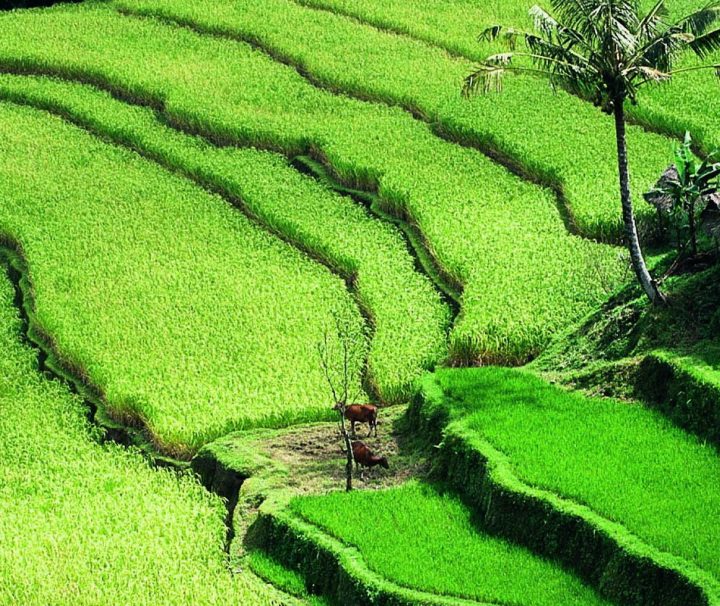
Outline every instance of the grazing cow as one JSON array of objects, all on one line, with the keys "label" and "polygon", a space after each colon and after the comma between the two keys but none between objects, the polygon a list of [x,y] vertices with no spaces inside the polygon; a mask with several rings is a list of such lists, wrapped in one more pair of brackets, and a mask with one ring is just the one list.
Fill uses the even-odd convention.
[{"label": "grazing cow", "polygon": [[[374,429],[374,434],[377,438],[377,407],[369,404],[362,405],[357,404],[346,406],[344,417],[351,422],[351,434],[355,437],[355,423],[368,423],[369,427],[369,431],[368,436],[372,435]],[[341,405],[336,403],[335,410],[341,410]]]},{"label": "grazing cow", "polygon": [[360,470],[360,478],[364,480],[364,469],[374,467],[378,465],[386,469],[389,469],[389,465],[386,457],[375,456],[370,449],[363,443],[359,441],[353,441],[352,444],[353,457],[356,465],[356,470]]}]

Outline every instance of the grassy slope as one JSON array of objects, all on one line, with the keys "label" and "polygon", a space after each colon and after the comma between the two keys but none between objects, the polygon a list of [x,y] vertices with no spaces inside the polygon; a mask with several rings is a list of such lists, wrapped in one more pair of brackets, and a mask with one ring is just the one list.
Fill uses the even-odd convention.
[{"label": "grassy slope", "polygon": [[379,491],[335,492],[320,496],[298,497],[291,504],[292,510],[344,542],[357,547],[370,568],[403,586],[415,588],[441,595],[449,595],[497,603],[522,604],[526,606],[600,604],[606,603],[569,574],[522,549],[479,532],[473,522],[471,513],[454,495],[441,493],[430,486],[412,482],[401,487]]},{"label": "grassy slope", "polygon": [[[296,63],[328,85],[367,98],[391,102],[422,113],[440,129],[457,140],[474,142],[510,158],[521,170],[564,192],[574,221],[580,232],[594,238],[619,241],[622,235],[617,190],[617,171],[613,121],[595,108],[563,92],[553,92],[545,83],[533,78],[509,78],[502,96],[491,95],[469,102],[459,95],[463,78],[473,70],[472,60],[450,57],[443,51],[405,37],[387,34],[330,13],[302,8],[291,0],[243,1],[224,1],[206,5],[181,0],[120,0],[119,5],[154,14],[177,16],[205,27],[250,37]],[[630,157],[639,159],[632,166],[633,187],[645,192],[669,162],[670,141],[632,127],[628,129]],[[652,218],[651,208],[643,203],[638,210],[640,217]],[[445,30],[452,28],[456,15]],[[415,11],[422,17],[422,6]]]},{"label": "grassy slope", "polygon": [[345,180],[371,186],[378,182],[384,203],[409,216],[418,224],[443,265],[464,283],[463,312],[450,341],[454,358],[520,362],[537,353],[557,331],[592,308],[617,281],[621,273],[615,249],[568,236],[550,194],[513,177],[477,152],[437,140],[428,129],[402,112],[327,94],[311,86],[293,71],[240,44],[215,39],[152,22],[118,16],[104,10],[83,8],[4,16],[2,25],[6,33],[0,42],[0,64],[24,70],[45,71],[97,82],[144,102],[163,103],[167,117],[176,124],[207,133],[225,141],[265,145],[290,153],[304,152],[312,145]]},{"label": "grassy slope", "polygon": [[0,488],[2,507],[0,522],[0,604],[44,605],[136,604],[143,605],[225,604],[229,598],[249,606],[272,603],[268,591],[241,575],[232,577],[227,569],[222,548],[225,533],[223,504],[188,477],[177,478],[171,471],[151,470],[141,456],[112,445],[100,446],[86,420],[83,403],[57,382],[49,381],[37,373],[35,352],[20,342],[20,322],[12,305],[14,292],[3,272],[0,282]]},{"label": "grassy slope", "polygon": [[[5,150],[0,168],[0,230],[19,241],[29,264],[39,325],[56,339],[63,357],[77,363],[105,393],[109,408],[117,414],[141,417],[148,425],[159,445],[179,455],[233,429],[247,425],[288,423],[296,420],[327,416],[325,378],[315,362],[316,346],[334,308],[342,310],[359,329],[361,320],[340,279],[253,226],[224,201],[126,151],[108,145],[44,112],[6,104],[0,106],[0,130]],[[362,359],[352,360],[352,369],[357,381]],[[280,351],[285,362],[277,362]]]},{"label": "grassy slope", "polygon": [[339,270],[348,278],[352,277],[360,300],[371,316],[374,327],[368,360],[370,379],[383,398],[390,401],[406,399],[413,379],[424,369],[445,357],[445,342],[449,314],[429,280],[415,271],[413,261],[397,229],[373,218],[349,198],[335,195],[311,179],[301,176],[277,155],[252,149],[218,148],[165,126],[149,108],[128,105],[90,87],[48,79],[5,75],[0,78],[0,96],[57,112],[116,142],[126,145],[225,193],[233,200],[241,200],[252,213],[281,234]]},{"label": "grassy slope", "polygon": [[[665,281],[664,288],[669,298],[669,306],[663,309],[654,309],[636,289],[628,289],[607,302],[552,345],[540,358],[533,362],[533,367],[557,379],[600,393],[644,398],[657,405],[680,425],[716,443],[720,443],[720,407],[717,402],[720,392],[720,346],[717,339],[717,330],[720,325],[717,302],[720,297],[719,282],[720,267],[712,267],[695,275],[675,276]],[[659,359],[664,370],[651,363],[651,359]]]},{"label": "grassy slope", "polygon": [[532,485],[547,489],[584,504],[605,517],[621,524],[638,537],[656,547],[695,563],[718,578],[720,574],[720,546],[717,541],[717,521],[720,517],[720,463],[714,450],[677,429],[659,415],[640,406],[619,403],[611,400],[586,398],[552,386],[529,374],[504,369],[488,368],[472,370],[445,370],[437,374],[440,385],[449,397],[453,416],[505,454],[518,477]]}]

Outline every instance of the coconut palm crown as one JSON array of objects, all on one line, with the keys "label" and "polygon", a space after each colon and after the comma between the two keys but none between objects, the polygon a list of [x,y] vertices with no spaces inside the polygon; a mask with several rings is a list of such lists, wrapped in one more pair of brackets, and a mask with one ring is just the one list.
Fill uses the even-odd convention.
[{"label": "coconut palm crown", "polygon": [[[615,116],[619,174],[625,236],[635,272],[649,298],[656,303],[664,303],[664,297],[647,270],[640,247],[630,193],[625,136],[624,102],[637,103],[638,90],[645,85],[670,80],[676,73],[711,68],[720,76],[720,65],[703,65],[674,69],[675,61],[683,51],[692,50],[703,59],[720,47],[720,28],[715,27],[720,17],[720,2],[715,2],[673,23],[668,23],[668,13],[664,0],[659,0],[646,15],[641,15],[637,0],[550,0],[554,15],[535,5],[530,10],[535,32],[526,32],[497,25],[487,28],[478,38],[482,41],[504,41],[509,51],[491,55],[476,68],[465,80],[463,91],[466,95],[481,94],[502,90],[503,79],[508,71],[546,76],[552,84],[593,103],[605,112]],[[524,49],[518,50],[518,43],[524,43]]]}]

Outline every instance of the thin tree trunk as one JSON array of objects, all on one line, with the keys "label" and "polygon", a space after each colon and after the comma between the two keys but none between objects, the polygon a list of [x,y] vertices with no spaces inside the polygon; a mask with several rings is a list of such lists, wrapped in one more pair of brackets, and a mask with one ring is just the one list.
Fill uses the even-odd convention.
[{"label": "thin tree trunk", "polygon": [[346,491],[352,491],[352,485],[353,457],[352,446],[346,428],[344,414],[344,410],[340,411],[341,419],[341,432],[344,443],[345,451],[347,460],[346,461]]},{"label": "thin tree trunk", "polygon": [[622,99],[615,99],[614,110],[617,150],[623,221],[625,230],[625,235],[633,268],[637,278],[651,302],[657,305],[665,304],[665,298],[658,288],[657,284],[650,274],[645,263],[639,241],[630,192],[623,103]]}]

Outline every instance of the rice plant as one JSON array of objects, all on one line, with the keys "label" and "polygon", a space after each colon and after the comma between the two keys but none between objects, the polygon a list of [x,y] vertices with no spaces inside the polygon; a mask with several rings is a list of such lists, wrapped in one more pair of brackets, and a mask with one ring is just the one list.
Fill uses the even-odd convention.
[{"label": "rice plant", "polygon": [[633,535],[661,550],[682,557],[720,579],[720,545],[717,540],[717,521],[720,517],[720,462],[713,448],[677,428],[658,413],[640,406],[601,398],[588,398],[550,385],[529,373],[497,368],[440,371],[436,378],[447,396],[448,411],[468,432],[504,453],[518,477],[530,485],[545,489],[587,506],[593,511],[623,526]]},{"label": "rice plant", "polygon": [[[400,105],[432,122],[434,129],[459,142],[478,145],[532,179],[558,191],[568,207],[568,221],[581,235],[618,243],[622,237],[622,226],[613,187],[618,186],[613,122],[577,98],[562,91],[554,91],[535,77],[518,78],[507,86],[502,99],[479,99],[469,103],[457,93],[464,77],[475,69],[472,61],[463,57],[451,57],[443,50],[412,39],[383,32],[327,11],[308,10],[292,0],[270,0],[264,3],[225,0],[211,5],[180,0],[119,0],[119,6],[146,14],[169,16],[205,29],[255,40],[278,55],[293,61],[326,86],[365,98]],[[643,159],[633,164],[634,185],[644,192],[666,165],[672,147],[667,140],[636,127],[630,129],[631,157]],[[482,13],[477,21],[463,21],[463,31],[474,25],[469,39],[473,41],[496,10],[482,2],[472,13]],[[411,11],[399,9],[408,19],[427,11],[435,21],[435,3],[417,6],[413,3]],[[462,3],[457,15],[436,24],[447,35],[462,16]],[[640,207],[647,224],[653,215],[651,209]],[[362,11],[362,6],[375,0],[354,3],[353,14]],[[384,1],[381,11],[397,12]]]},{"label": "rice plant", "polygon": [[163,124],[152,110],[124,103],[95,88],[50,79],[0,75],[0,96],[56,112],[102,136],[129,147],[224,194],[283,237],[340,272],[355,293],[373,327],[368,355],[367,381],[385,401],[396,402],[407,399],[414,379],[424,370],[445,358],[449,311],[430,281],[414,269],[412,256],[397,229],[376,219],[350,198],[336,195],[322,185],[292,169],[281,156],[253,149],[218,148],[195,137],[185,135]]},{"label": "rice plant", "polygon": [[46,379],[37,371],[37,353],[21,342],[21,321],[13,305],[14,291],[2,268],[0,272],[0,468],[0,499],[3,503],[0,518],[0,603],[29,606],[118,604],[219,605],[232,601],[249,606],[269,606],[280,603],[273,599],[274,592],[243,574],[231,575],[223,552],[225,507],[218,497],[209,494],[190,476],[179,477],[169,470],[152,470],[139,454],[111,444],[99,445],[95,431],[88,425],[85,404],[58,382]]}]

